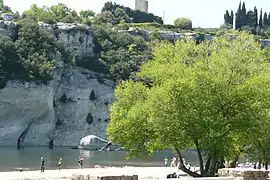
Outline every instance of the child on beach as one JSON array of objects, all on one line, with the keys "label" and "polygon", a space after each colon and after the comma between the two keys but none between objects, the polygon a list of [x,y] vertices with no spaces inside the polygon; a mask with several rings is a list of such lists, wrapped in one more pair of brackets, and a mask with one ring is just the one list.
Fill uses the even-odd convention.
[{"label": "child on beach", "polygon": [[45,161],[43,157],[41,157],[41,165],[40,163],[41,167],[40,165],[41,172],[44,172],[45,168],[44,165],[45,167]]},{"label": "child on beach", "polygon": [[60,157],[58,163],[58,170],[60,170],[62,165],[62,157]]},{"label": "child on beach", "polygon": [[164,160],[165,167],[169,166],[168,165],[168,158],[166,156]]}]

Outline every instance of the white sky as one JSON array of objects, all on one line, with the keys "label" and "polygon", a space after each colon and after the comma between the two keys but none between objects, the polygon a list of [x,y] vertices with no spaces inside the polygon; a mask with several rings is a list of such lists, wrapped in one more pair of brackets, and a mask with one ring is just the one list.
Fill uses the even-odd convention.
[{"label": "white sky", "polygon": [[[165,10],[165,23],[173,23],[174,19],[181,17],[186,17],[191,19],[195,27],[219,27],[223,23],[223,19],[224,13],[227,9],[232,10],[230,9],[236,10],[240,1],[236,0],[163,0],[148,0],[149,4],[149,12],[162,17]],[[29,8],[31,4],[45,5],[48,6],[53,5],[59,3],[63,3],[69,6],[69,7],[78,11],[84,9],[90,9],[99,13],[104,4],[107,0],[4,0],[5,4],[9,6],[14,10],[21,12]],[[252,9],[256,5],[258,9],[263,8],[263,11],[270,12],[270,0],[245,0],[247,9]],[[134,8],[135,4],[135,0],[114,0],[113,2]]]}]

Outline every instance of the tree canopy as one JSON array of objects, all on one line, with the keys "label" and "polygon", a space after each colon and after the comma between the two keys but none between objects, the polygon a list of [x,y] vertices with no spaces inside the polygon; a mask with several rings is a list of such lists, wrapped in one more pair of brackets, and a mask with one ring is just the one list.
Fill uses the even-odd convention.
[{"label": "tree canopy", "polygon": [[[141,79],[146,79],[151,83],[147,85],[141,82],[123,81],[116,89],[115,94],[117,101],[110,107],[110,116],[111,122],[108,129],[108,136],[113,142],[118,143],[130,151],[130,156],[138,156],[152,153],[157,150],[173,148],[180,158],[180,169],[195,177],[202,176],[214,176],[218,168],[224,167],[225,161],[235,160],[240,153],[246,149],[262,131],[261,126],[269,129],[270,73],[269,58],[252,36],[245,33],[240,33],[235,40],[230,40],[226,35],[216,39],[211,43],[202,43],[198,45],[193,41],[178,41],[175,45],[163,42],[157,46],[154,52],[154,59],[143,65],[138,75]],[[197,151],[201,174],[194,173],[187,169],[182,161],[181,152],[194,147]]]},{"label": "tree canopy", "polygon": [[192,21],[190,19],[186,18],[179,18],[175,20],[174,23],[175,26],[180,28],[183,29],[192,29]]}]

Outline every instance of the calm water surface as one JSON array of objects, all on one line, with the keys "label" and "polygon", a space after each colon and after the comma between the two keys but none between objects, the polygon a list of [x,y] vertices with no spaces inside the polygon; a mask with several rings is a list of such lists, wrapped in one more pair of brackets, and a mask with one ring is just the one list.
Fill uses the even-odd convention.
[{"label": "calm water surface", "polygon": [[[118,166],[126,166],[124,165],[133,166],[163,166],[163,161],[166,155],[169,159],[173,157],[173,153],[171,151],[157,152],[151,157],[146,157],[138,159],[134,159],[126,160],[126,152],[119,151],[111,152],[85,151],[87,150],[74,150],[63,147],[57,147],[52,150],[45,147],[30,147],[19,150],[13,147],[0,147],[0,171],[13,171],[14,169],[19,167],[28,168],[32,170],[39,169],[40,161],[40,157],[43,156],[45,160],[45,169],[56,169],[58,158],[61,157],[63,158],[62,165],[63,163],[63,168],[77,168],[77,161],[79,156],[83,156],[85,159],[84,163],[84,167],[92,167],[95,165]],[[195,152],[187,152],[183,154],[187,161],[193,164],[197,164],[197,157]]]}]

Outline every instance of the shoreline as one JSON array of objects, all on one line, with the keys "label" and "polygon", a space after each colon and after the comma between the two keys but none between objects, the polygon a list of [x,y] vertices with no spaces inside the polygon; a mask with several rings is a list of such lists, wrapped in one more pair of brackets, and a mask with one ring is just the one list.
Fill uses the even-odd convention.
[{"label": "shoreline", "polygon": [[71,179],[75,176],[73,175],[82,176],[91,176],[91,179],[96,179],[97,177],[104,176],[119,176],[130,175],[128,176],[138,175],[138,179],[166,179],[167,175],[175,172],[180,175],[183,176],[186,174],[174,167],[137,167],[128,166],[124,167],[110,167],[94,168],[72,169],[50,170],[46,170],[46,168],[44,173],[42,173],[38,170],[39,171],[21,171],[23,172],[16,171],[4,172],[0,172],[0,177],[6,180],[29,179],[27,180],[42,179],[59,179],[57,180]]}]

